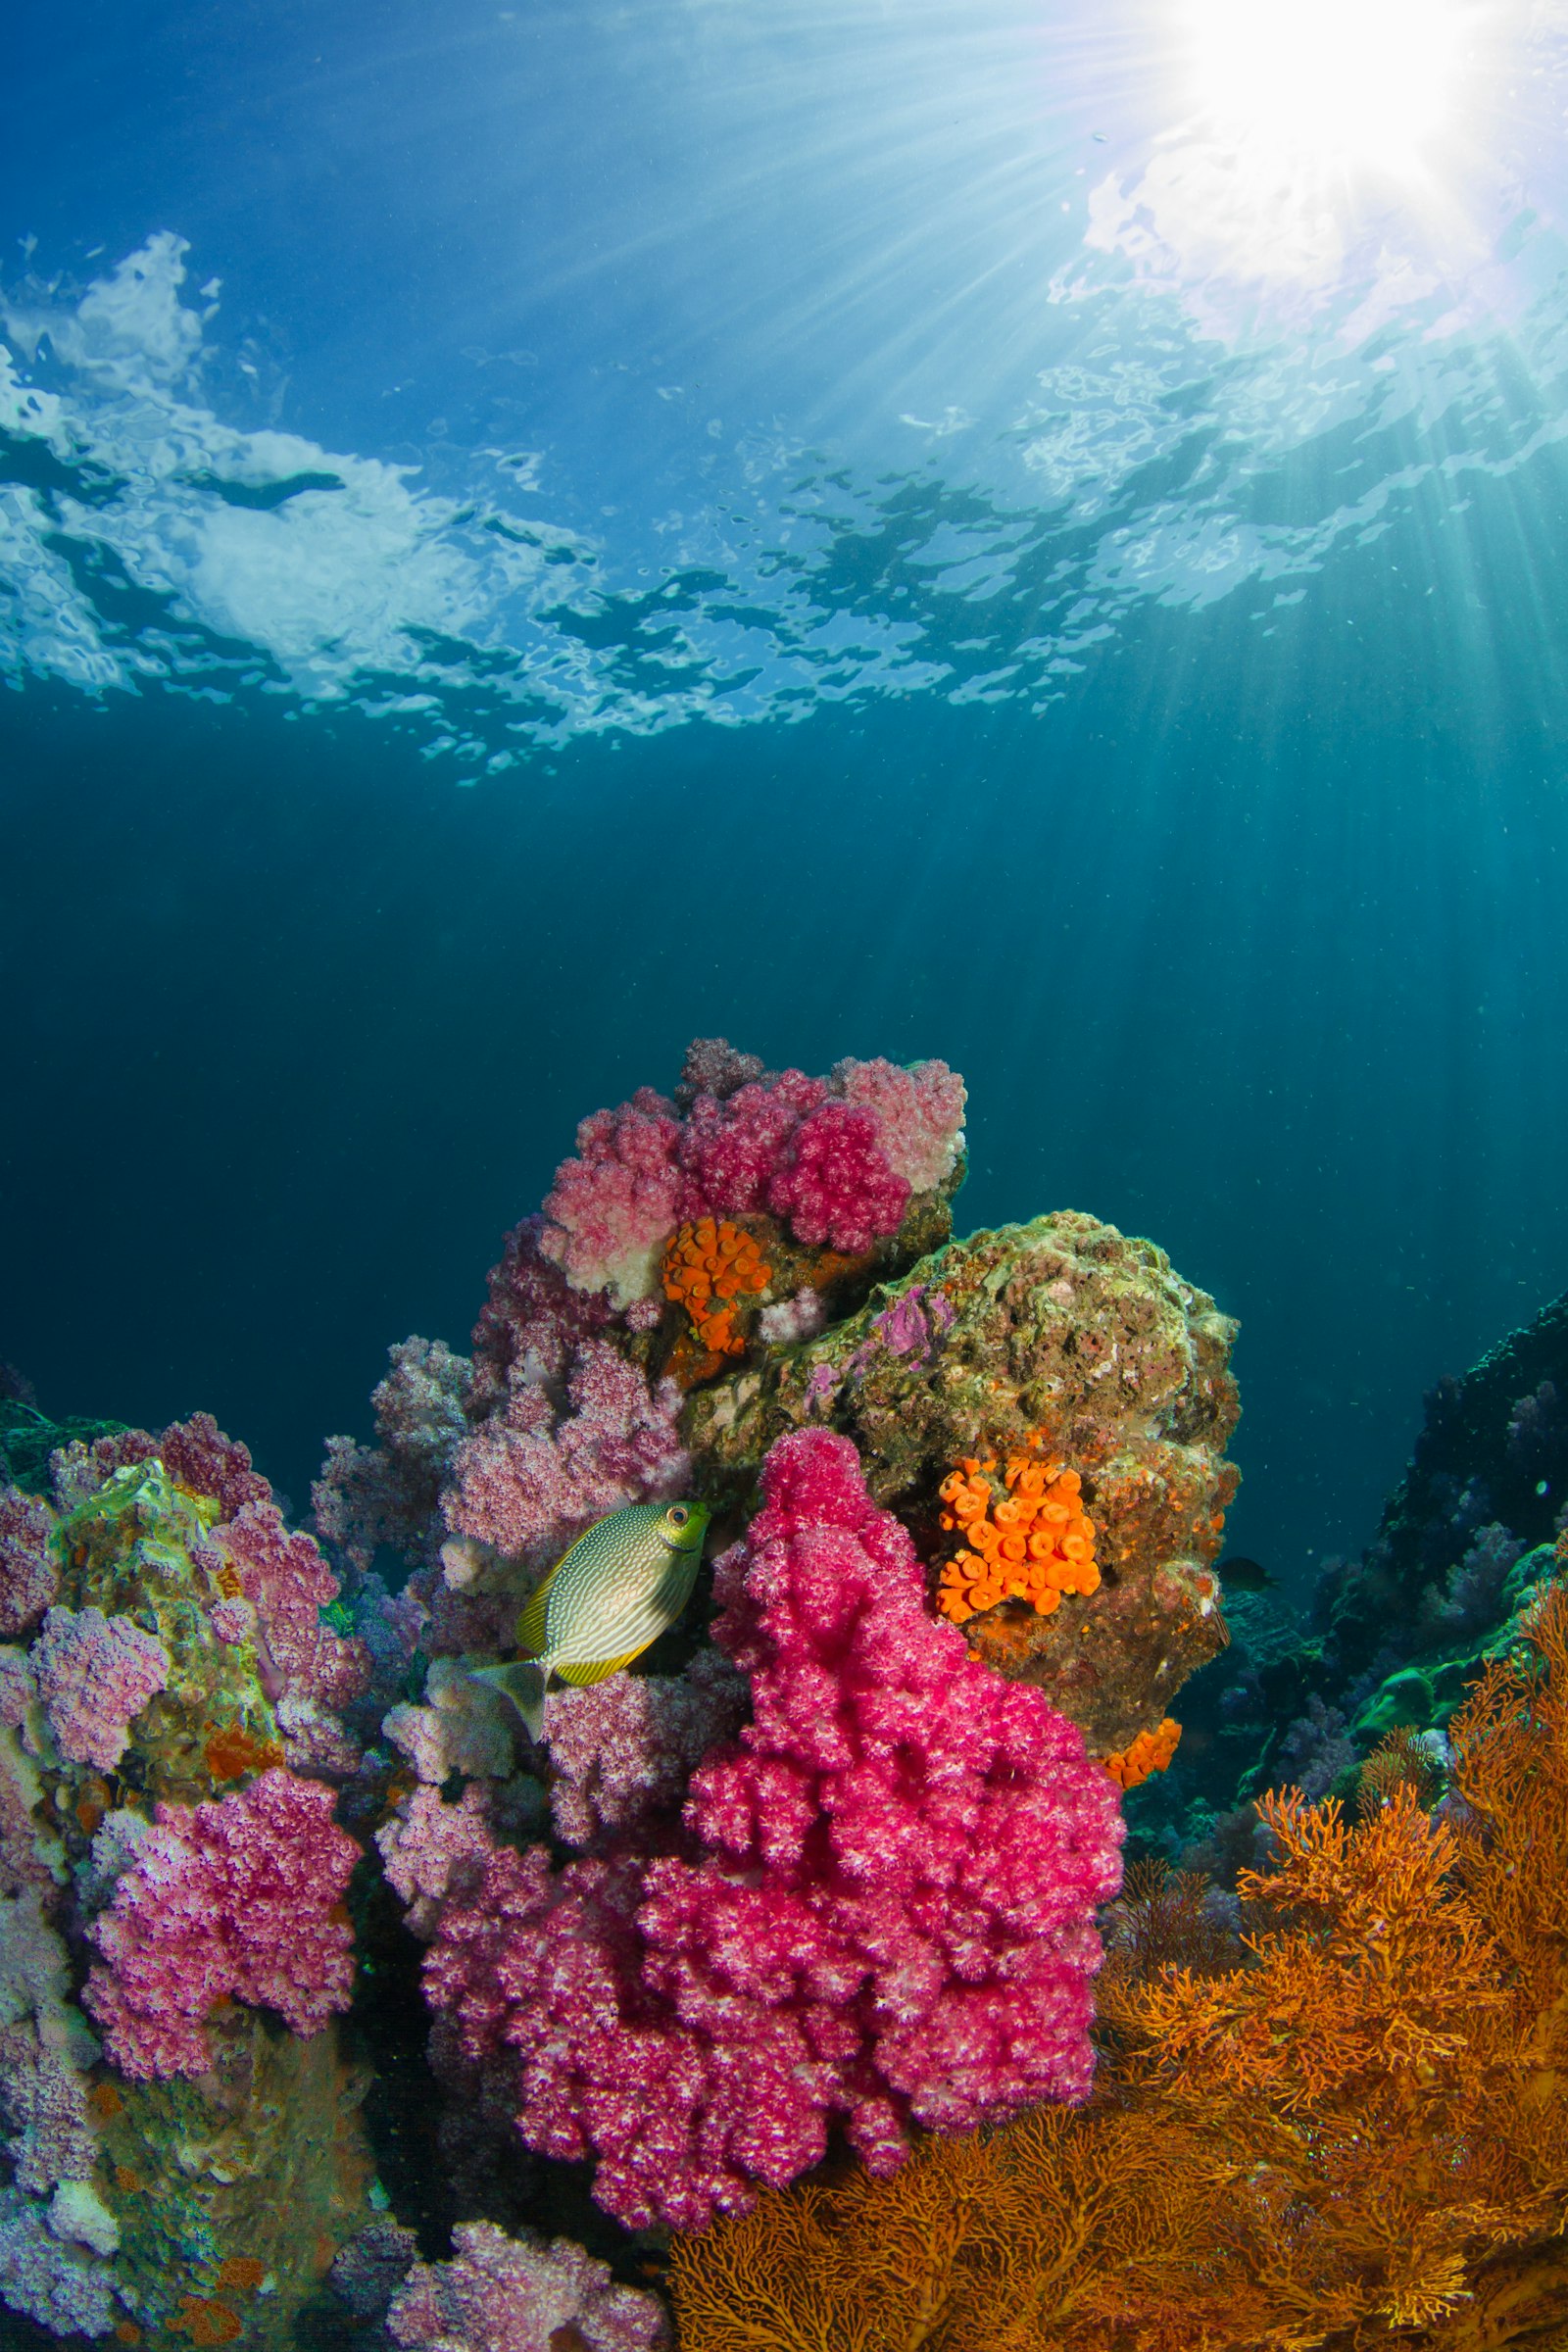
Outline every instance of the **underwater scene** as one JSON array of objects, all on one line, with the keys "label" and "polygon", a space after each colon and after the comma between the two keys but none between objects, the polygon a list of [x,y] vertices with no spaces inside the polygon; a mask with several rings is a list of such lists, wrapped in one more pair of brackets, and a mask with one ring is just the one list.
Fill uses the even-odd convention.
[{"label": "underwater scene", "polygon": [[0,2352],[1568,2352],[1568,0],[62,0],[8,26],[0,249]]}]

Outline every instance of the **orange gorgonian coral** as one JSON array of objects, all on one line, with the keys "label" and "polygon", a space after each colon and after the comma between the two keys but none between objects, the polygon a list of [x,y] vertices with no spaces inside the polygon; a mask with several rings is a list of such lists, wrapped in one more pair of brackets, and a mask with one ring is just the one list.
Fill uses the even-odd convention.
[{"label": "orange gorgonian coral", "polygon": [[1124,1790],[1138,1787],[1154,1773],[1164,1771],[1171,1761],[1181,1737],[1181,1725],[1167,1716],[1153,1732],[1140,1731],[1125,1748],[1102,1759],[1105,1769]]},{"label": "orange gorgonian coral", "polygon": [[1009,1455],[1002,1475],[1006,1494],[998,1499],[992,1480],[997,1460],[966,1457],[940,1487],[943,1530],[961,1530],[965,1545],[942,1570],[937,1606],[956,1625],[1009,1597],[1027,1599],[1041,1616],[1055,1610],[1063,1592],[1094,1593],[1102,1580],[1094,1559],[1095,1530],[1082,1504],[1078,1472],[1023,1452]]},{"label": "orange gorgonian coral", "polygon": [[743,1352],[746,1339],[733,1328],[737,1300],[765,1291],[771,1272],[754,1236],[728,1221],[706,1218],[679,1227],[666,1249],[661,1268],[664,1297],[685,1306],[695,1332],[706,1348],[718,1355]]},{"label": "orange gorgonian coral", "polygon": [[990,2131],[925,2141],[890,2180],[843,2167],[762,2197],[754,2213],[674,2242],[669,2265],[682,2352],[1545,2352],[1568,2335],[1568,1585],[1554,1584],[1527,1629],[1536,1655],[1492,1660],[1449,1726],[1455,1809],[1430,1819],[1407,1780],[1359,1824],[1290,1789],[1260,1800],[1276,1858],[1240,1878],[1241,1936],[1208,1915],[1201,1881],[1131,1878],[1097,2001],[1102,2072],[1083,2109],[1040,2108]]}]

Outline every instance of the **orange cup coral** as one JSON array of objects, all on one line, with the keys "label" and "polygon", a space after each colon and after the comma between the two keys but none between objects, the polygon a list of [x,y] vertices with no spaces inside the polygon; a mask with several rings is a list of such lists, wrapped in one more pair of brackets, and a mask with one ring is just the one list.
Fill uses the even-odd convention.
[{"label": "orange cup coral", "polygon": [[942,1569],[937,1606],[956,1625],[1007,1598],[1026,1598],[1041,1616],[1055,1610],[1063,1593],[1093,1594],[1102,1580],[1095,1559],[1095,1529],[1083,1506],[1079,1473],[1026,1454],[1012,1454],[1002,1475],[1006,1494],[999,1499],[990,1479],[998,1467],[996,1459],[965,1458],[938,1490],[945,1506],[942,1528],[961,1531],[965,1546]]},{"label": "orange cup coral", "polygon": [[1105,1769],[1124,1790],[1138,1787],[1154,1773],[1164,1771],[1171,1761],[1181,1737],[1181,1725],[1167,1716],[1153,1732],[1140,1731],[1127,1747],[1102,1759]]},{"label": "orange cup coral", "polygon": [[716,1355],[743,1352],[746,1339],[733,1328],[736,1305],[741,1298],[766,1290],[772,1269],[762,1258],[757,1240],[746,1230],[726,1221],[708,1218],[679,1226],[666,1249],[661,1268],[664,1297],[685,1306],[697,1337]]}]

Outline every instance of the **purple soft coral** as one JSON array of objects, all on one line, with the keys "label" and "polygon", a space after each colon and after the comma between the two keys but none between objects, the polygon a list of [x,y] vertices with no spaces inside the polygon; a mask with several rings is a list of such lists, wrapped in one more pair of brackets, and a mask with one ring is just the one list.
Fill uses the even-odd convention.
[{"label": "purple soft coral", "polygon": [[592,1521],[629,1502],[676,1493],[690,1465],[674,1430],[680,1393],[668,1382],[651,1391],[643,1373],[605,1340],[586,1340],[576,1348],[566,1383],[567,1410],[559,1409],[544,1383],[522,1379],[513,1384],[504,1405],[459,1447],[444,1509],[450,1530],[508,1554],[544,1561]]}]

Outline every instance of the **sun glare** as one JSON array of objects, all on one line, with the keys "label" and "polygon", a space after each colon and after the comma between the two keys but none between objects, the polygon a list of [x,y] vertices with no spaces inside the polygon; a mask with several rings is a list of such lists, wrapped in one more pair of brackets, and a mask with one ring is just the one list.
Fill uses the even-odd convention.
[{"label": "sun glare", "polygon": [[1329,164],[1402,169],[1418,163],[1450,119],[1456,92],[1461,48],[1459,12],[1452,0],[1188,0],[1198,103],[1217,128]]}]

